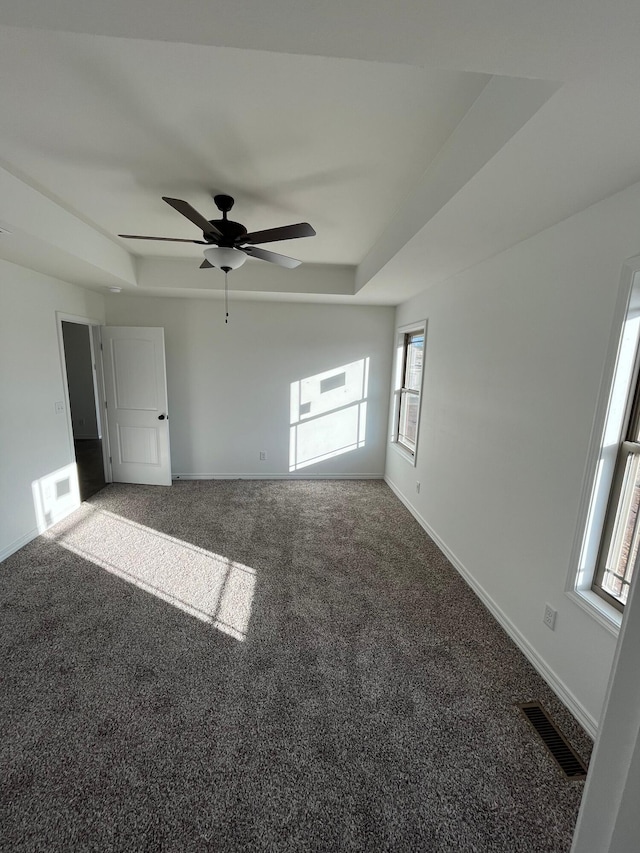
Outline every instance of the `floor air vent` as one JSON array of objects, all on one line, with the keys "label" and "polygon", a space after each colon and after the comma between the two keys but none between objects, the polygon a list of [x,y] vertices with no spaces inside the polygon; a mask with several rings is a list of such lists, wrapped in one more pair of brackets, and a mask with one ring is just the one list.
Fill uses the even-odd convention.
[{"label": "floor air vent", "polygon": [[539,702],[529,702],[517,705],[537,733],[560,768],[567,778],[574,780],[586,778],[587,768],[582,760],[571,747],[566,739],[549,716]]}]

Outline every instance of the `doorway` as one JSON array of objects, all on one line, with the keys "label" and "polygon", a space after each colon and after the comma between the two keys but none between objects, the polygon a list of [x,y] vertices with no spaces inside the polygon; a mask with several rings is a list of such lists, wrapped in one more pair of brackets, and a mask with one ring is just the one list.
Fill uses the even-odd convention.
[{"label": "doorway", "polygon": [[81,500],[86,500],[106,485],[102,426],[97,396],[96,364],[94,359],[90,325],[62,319],[61,325],[71,424]]}]

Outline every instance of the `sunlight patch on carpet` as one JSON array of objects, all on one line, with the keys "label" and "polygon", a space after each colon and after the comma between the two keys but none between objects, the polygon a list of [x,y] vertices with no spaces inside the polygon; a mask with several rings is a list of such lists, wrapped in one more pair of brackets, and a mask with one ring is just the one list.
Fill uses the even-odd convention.
[{"label": "sunlight patch on carpet", "polygon": [[255,570],[242,564],[109,512],[83,504],[77,512],[43,535],[66,549],[169,603],[192,616],[241,641],[245,639],[250,619],[256,579]]}]

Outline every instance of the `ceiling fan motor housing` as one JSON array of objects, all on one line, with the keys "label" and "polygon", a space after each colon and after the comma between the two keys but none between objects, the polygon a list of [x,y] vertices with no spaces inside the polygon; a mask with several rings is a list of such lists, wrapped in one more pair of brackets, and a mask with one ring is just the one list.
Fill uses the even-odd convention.
[{"label": "ceiling fan motor housing", "polygon": [[[223,213],[223,219],[219,220],[210,220],[210,223],[216,227],[223,236],[225,240],[217,240],[217,245],[232,247],[238,243],[239,239],[247,233],[247,229],[240,223],[227,219],[227,213],[231,210],[234,205],[234,198],[225,194],[215,194],[214,201],[217,207]],[[215,242],[211,236],[204,233],[203,235],[208,242]]]},{"label": "ceiling fan motor housing", "polygon": [[217,241],[209,234],[203,233],[203,236],[207,242],[216,243],[221,246],[226,246],[233,247],[238,241],[242,237],[247,233],[246,227],[242,224],[225,218],[220,220],[210,220],[211,224],[216,227],[223,236],[224,240],[218,239]]}]

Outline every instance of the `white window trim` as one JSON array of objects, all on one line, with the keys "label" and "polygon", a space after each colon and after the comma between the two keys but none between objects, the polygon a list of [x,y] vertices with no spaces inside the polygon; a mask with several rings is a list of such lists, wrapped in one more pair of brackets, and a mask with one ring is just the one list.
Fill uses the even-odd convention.
[{"label": "white window trim", "polygon": [[[415,468],[419,444],[421,415],[426,356],[427,330],[427,319],[401,326],[396,329],[391,408],[391,435],[390,439],[391,445],[400,456]],[[416,430],[415,452],[412,452],[398,441],[398,429],[401,391],[403,378],[404,335],[419,332],[424,334],[425,343],[423,353],[423,362],[420,380],[420,386],[418,394],[419,403]]]},{"label": "white window trim", "polygon": [[615,460],[609,459],[603,442],[622,337],[632,291],[640,292],[640,255],[624,262],[605,361],[592,428],[579,508],[577,527],[571,554],[569,571],[565,590],[568,597],[614,636],[618,635],[622,620],[622,613],[592,590],[599,545],[602,536],[606,508],[614,474]]}]

